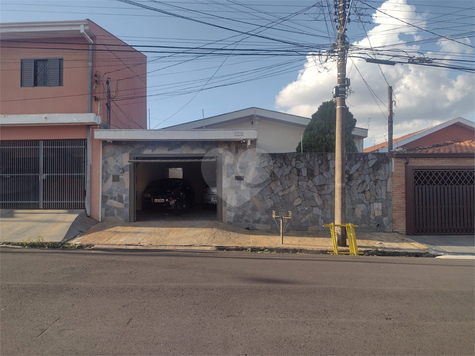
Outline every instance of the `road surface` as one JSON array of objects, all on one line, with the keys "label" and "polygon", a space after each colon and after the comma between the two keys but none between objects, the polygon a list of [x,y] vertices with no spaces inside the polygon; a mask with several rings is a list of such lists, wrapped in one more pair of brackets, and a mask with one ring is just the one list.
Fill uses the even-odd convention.
[{"label": "road surface", "polygon": [[474,260],[442,260],[429,258],[264,254],[240,252],[208,252],[57,250],[38,250],[2,248],[0,252],[1,274],[1,355],[76,355],[245,354],[280,354],[439,355],[474,355]]}]

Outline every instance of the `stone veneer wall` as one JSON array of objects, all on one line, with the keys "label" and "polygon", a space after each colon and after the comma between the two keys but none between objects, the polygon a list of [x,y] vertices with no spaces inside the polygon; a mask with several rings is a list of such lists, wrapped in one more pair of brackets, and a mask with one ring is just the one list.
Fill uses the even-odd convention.
[{"label": "stone veneer wall", "polygon": [[[278,229],[271,215],[274,209],[277,213],[291,211],[292,217],[288,230],[324,230],[323,225],[334,221],[334,154],[322,153],[288,153],[284,154],[258,154],[257,164],[246,164],[245,160],[239,163],[242,167],[236,167],[236,163],[232,161],[232,157],[223,160],[227,174],[223,175],[223,195],[226,206],[224,220],[230,224],[249,229]],[[355,153],[347,155],[346,168],[347,186],[347,222],[357,224],[362,231],[392,231],[392,200],[391,163],[389,155],[384,153]],[[232,171],[246,171],[245,176],[237,180]],[[243,185],[243,180],[248,182]]]},{"label": "stone veneer wall", "polygon": [[[129,161],[132,155],[168,155],[205,154],[217,148],[222,154],[223,220],[229,224],[249,229],[278,229],[272,218],[272,211],[281,212],[291,211],[293,216],[288,230],[323,230],[322,224],[333,222],[334,210],[334,154],[314,153],[256,154],[255,149],[250,149],[244,144],[236,142],[103,142],[102,171],[102,221],[129,221]],[[389,155],[382,153],[372,154],[356,153],[347,155],[346,173],[347,177],[347,221],[360,226],[359,230],[374,231],[392,231],[392,199],[391,166]],[[113,175],[118,180],[113,182]]]},{"label": "stone veneer wall", "polygon": [[[112,143],[107,142],[103,142],[102,165],[102,188],[101,205],[102,221],[129,221],[129,199],[130,195],[129,186],[130,179],[129,174],[129,161],[132,155],[170,155],[205,154],[215,149],[233,155],[238,155],[248,148],[246,144],[242,144],[238,142],[199,142],[195,141],[187,142],[165,142],[161,141],[153,142],[121,142],[117,141]],[[113,182],[113,176],[119,177],[118,181]]]}]

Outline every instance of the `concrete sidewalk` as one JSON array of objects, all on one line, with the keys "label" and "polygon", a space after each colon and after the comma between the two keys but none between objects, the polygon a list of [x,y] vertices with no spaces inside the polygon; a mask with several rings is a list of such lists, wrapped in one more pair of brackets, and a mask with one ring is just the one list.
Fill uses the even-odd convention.
[{"label": "concrete sidewalk", "polygon": [[[332,243],[329,230],[317,232],[290,232],[285,234],[283,246],[278,231],[266,231],[246,230],[210,220],[184,221],[154,221],[127,223],[99,223],[70,242],[71,243],[90,244],[97,248],[125,248],[129,247],[140,248],[174,249],[178,248],[195,249],[238,248],[267,248],[276,249],[280,248],[291,249],[321,251],[333,251]],[[357,243],[360,251],[372,251],[377,250],[389,252],[424,253],[430,249],[425,245],[417,242],[404,235],[396,233],[368,232],[360,232],[356,230]],[[341,252],[349,249],[342,248]]]},{"label": "concrete sidewalk", "polygon": [[65,241],[76,236],[81,232],[86,230],[95,225],[97,221],[87,217],[84,210],[24,210],[0,209],[0,242],[42,241],[53,242],[60,242]]}]

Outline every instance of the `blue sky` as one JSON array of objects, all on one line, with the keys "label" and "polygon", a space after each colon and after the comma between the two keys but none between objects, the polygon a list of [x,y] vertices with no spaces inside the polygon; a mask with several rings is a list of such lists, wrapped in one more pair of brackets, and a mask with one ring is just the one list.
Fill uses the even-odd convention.
[{"label": "blue sky", "polygon": [[[331,99],[332,89],[336,82],[336,63],[329,51],[335,40],[335,24],[328,12],[333,12],[333,1],[225,0],[184,0],[168,1],[138,0],[128,3],[112,0],[51,1],[41,0],[0,0],[0,22],[79,20],[88,18],[139,50],[155,50],[163,53],[148,53],[148,94],[147,103],[151,117],[151,128],[160,128],[233,111],[253,106],[292,113],[310,117],[322,102]],[[458,116],[475,120],[474,27],[474,1],[426,1],[416,0],[362,1],[354,0],[347,32],[351,46],[347,69],[352,91],[347,104],[358,121],[357,126],[370,128],[365,147],[384,141],[387,128],[387,85],[393,85],[395,95],[395,136],[419,130]],[[401,64],[386,66],[366,63],[363,58],[393,59]],[[435,67],[407,64],[410,58],[430,60]],[[172,49],[145,48],[140,45],[155,45],[176,47]],[[446,68],[456,66],[473,70],[453,70]]]}]

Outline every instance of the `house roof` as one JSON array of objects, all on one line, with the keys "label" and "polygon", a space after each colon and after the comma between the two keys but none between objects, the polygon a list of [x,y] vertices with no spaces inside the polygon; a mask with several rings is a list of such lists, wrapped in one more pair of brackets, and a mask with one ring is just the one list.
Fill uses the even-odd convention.
[{"label": "house roof", "polygon": [[[380,144],[375,145],[364,149],[365,154],[366,153],[380,150],[380,149],[388,146],[388,142],[387,141]],[[427,130],[427,128],[422,130],[402,136],[398,138],[393,139],[393,145],[398,142],[409,137],[421,132]]]},{"label": "house roof", "polygon": [[[230,122],[246,117],[253,117],[288,125],[304,128],[309,124],[310,118],[275,111],[271,110],[254,107],[248,108],[228,113],[194,121],[164,128],[161,130],[184,130],[203,129],[208,126]],[[368,130],[363,128],[356,127],[353,131],[353,135],[365,138]]]},{"label": "house roof", "polygon": [[402,148],[398,150],[398,152],[411,153],[437,154],[441,154],[468,153],[475,154],[475,140],[459,141],[454,141],[448,141],[441,143],[431,145],[422,147],[406,148]]},{"label": "house roof", "polygon": [[54,21],[32,22],[24,22],[0,23],[0,34],[2,40],[14,40],[38,38],[54,38],[77,37],[83,37],[82,30],[90,36],[94,35],[89,30],[89,20],[75,20],[73,21]]},{"label": "house roof", "polygon": [[208,126],[233,121],[245,117],[253,116],[256,117],[261,117],[273,121],[279,121],[283,123],[298,126],[306,127],[311,120],[308,118],[284,113],[255,107],[248,108],[228,113],[207,118],[193,121],[186,123],[172,126],[164,128],[164,130],[198,129]]},{"label": "house roof", "polygon": [[[468,128],[475,130],[475,124],[474,122],[461,117],[456,117],[452,119],[438,125],[420,130],[395,139],[393,141],[393,149],[395,150],[401,147],[414,141],[438,131],[452,125],[457,124],[461,125]],[[388,152],[388,141],[380,144],[369,147],[363,150],[365,152]]]}]

